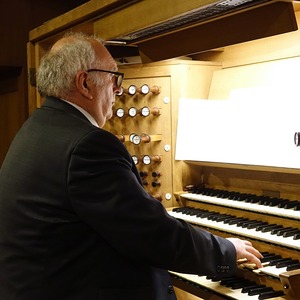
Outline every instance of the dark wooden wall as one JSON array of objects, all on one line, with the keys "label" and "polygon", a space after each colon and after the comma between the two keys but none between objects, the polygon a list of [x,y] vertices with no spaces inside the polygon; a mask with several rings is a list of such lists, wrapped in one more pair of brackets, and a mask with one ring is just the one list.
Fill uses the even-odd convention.
[{"label": "dark wooden wall", "polygon": [[39,26],[44,22],[60,15],[88,1],[86,0],[27,0],[0,0],[0,97],[0,168],[10,144],[15,135],[28,116],[27,101],[28,103],[27,92],[27,72],[26,68],[27,54],[26,46],[30,30]]}]

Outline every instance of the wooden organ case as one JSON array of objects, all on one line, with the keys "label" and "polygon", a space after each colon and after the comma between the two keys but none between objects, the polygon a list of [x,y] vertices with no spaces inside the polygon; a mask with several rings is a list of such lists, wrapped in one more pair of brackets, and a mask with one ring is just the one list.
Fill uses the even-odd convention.
[{"label": "wooden organ case", "polygon": [[[290,57],[299,56],[300,50],[296,43],[300,33],[268,40],[269,46],[278,50],[266,54],[264,42],[234,46],[210,52],[205,52],[191,57],[152,63],[131,65],[121,64],[118,69],[126,74],[123,85],[123,93],[117,96],[113,117],[106,123],[105,128],[117,136],[128,149],[136,164],[144,183],[145,189],[166,207],[174,217],[183,218],[195,225],[225,237],[236,236],[250,240],[264,255],[264,267],[259,271],[244,262],[240,263],[237,277],[227,281],[218,278],[208,278],[185,274],[171,273],[179,300],[201,299],[280,299],[293,300],[300,299],[300,268],[299,264],[300,252],[300,171],[281,168],[195,161],[181,161],[175,159],[179,98],[213,98],[217,95],[210,95],[212,87],[217,80],[220,84],[215,90],[224,94],[223,77],[219,78],[218,74],[224,69],[230,70],[225,81],[229,81],[237,66],[243,66]],[[132,27],[134,22],[126,22],[126,16],[132,14],[131,7],[141,13],[145,1],[132,1],[132,6],[121,0],[107,0],[100,4],[93,0],[80,8],[51,21],[32,31],[28,45],[29,105],[29,112],[41,105],[41,100],[34,87],[34,73],[44,52],[66,31],[71,30],[97,34],[106,39],[111,39],[123,28]],[[149,22],[159,22],[155,14],[149,14]],[[157,15],[163,18],[171,6]],[[111,25],[116,18],[122,25]],[[190,1],[189,5],[197,5],[196,1]],[[140,22],[147,22],[146,18],[140,18]],[[158,7],[162,2],[154,0]],[[171,9],[183,8],[179,5]],[[165,47],[163,56],[168,51]],[[251,78],[258,78],[255,73]],[[249,296],[247,288],[251,291]]]}]

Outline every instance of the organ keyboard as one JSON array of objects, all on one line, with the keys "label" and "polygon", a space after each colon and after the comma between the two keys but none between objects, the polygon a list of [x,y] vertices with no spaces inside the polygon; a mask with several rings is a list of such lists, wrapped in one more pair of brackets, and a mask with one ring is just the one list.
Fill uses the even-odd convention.
[{"label": "organ keyboard", "polygon": [[205,227],[217,229],[230,233],[243,236],[249,238],[262,240],[293,248],[300,250],[300,230],[292,227],[282,227],[284,226],[257,220],[250,220],[246,218],[237,217],[233,215],[225,214],[221,214],[217,212],[212,212],[207,210],[195,209],[191,207],[184,207],[176,209],[168,213],[177,218],[183,219],[191,223]]},{"label": "organ keyboard", "polygon": [[176,279],[180,281],[185,282],[188,284],[192,284],[197,287],[205,286],[205,288],[212,291],[216,294],[220,294],[228,299],[251,300],[272,299],[286,299],[281,296],[284,296],[284,292],[280,290],[275,290],[271,287],[269,287],[264,284],[257,284],[255,281],[242,278],[243,277],[231,277],[222,279],[214,278],[210,278],[205,276],[201,276],[190,274],[185,274],[174,272],[170,272],[174,277]]},{"label": "organ keyboard", "polygon": [[[175,285],[180,286],[184,285],[184,289],[189,290],[188,286],[193,287],[191,292],[206,299],[211,299],[196,291],[203,289],[212,291],[221,298],[212,299],[286,299],[293,300],[300,299],[300,201],[256,195],[247,193],[233,192],[201,186],[190,188],[188,192],[179,194],[184,206],[171,209],[168,213],[176,218],[181,219],[207,230],[224,237],[235,236],[250,240],[257,249],[263,254],[262,263],[263,267],[258,269],[251,264],[243,263],[239,264],[239,277],[228,279],[233,285],[225,284],[225,279],[208,278],[203,276],[171,272]],[[250,295],[247,291],[249,286],[253,286]],[[293,284],[286,284],[287,277]],[[293,281],[288,277],[293,274]]]},{"label": "organ keyboard", "polygon": [[273,198],[266,196],[257,196],[253,194],[245,193],[234,192],[230,192],[218,189],[214,189],[202,187],[194,189],[193,193],[186,193],[181,195],[181,197],[197,201],[209,203],[246,210],[259,212],[262,213],[266,213],[269,215],[275,215],[300,220],[300,201],[291,201],[287,199]]}]

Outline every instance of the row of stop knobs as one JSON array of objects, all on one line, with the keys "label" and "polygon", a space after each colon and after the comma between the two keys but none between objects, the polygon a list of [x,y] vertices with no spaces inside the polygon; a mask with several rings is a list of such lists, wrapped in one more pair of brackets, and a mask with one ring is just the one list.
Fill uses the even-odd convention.
[{"label": "row of stop knobs", "polygon": [[[140,108],[135,107],[123,108],[116,108],[114,114],[118,118],[142,116],[142,117],[146,117],[151,116],[158,117],[161,113],[161,108],[155,107],[151,108],[147,106]],[[128,135],[115,135],[123,142],[130,142],[138,146],[141,143],[146,143],[158,141],[161,141],[162,135],[160,134],[150,135],[144,133],[140,134],[133,133]],[[160,87],[156,85],[152,86],[152,87],[146,84],[141,85],[143,86],[138,87],[135,85],[131,85],[127,87],[122,87],[122,90],[118,96],[125,95],[133,96],[138,94],[145,95],[152,93],[154,95],[158,95],[161,91]],[[142,180],[143,185],[147,186],[151,185],[153,188],[157,188],[161,186],[161,183],[159,179],[161,175],[161,173],[157,171],[154,171],[148,175],[148,171],[140,171],[140,176]],[[144,155],[140,156],[132,155],[133,162],[137,165],[139,164],[148,165],[159,165],[162,161],[162,156],[158,155]],[[162,195],[159,193],[151,195],[155,198],[160,201],[162,201]],[[168,194],[165,198],[168,200],[172,197]]]},{"label": "row of stop knobs", "polygon": [[151,93],[155,95],[159,94],[160,92],[160,87],[155,85],[151,87],[149,85],[145,84],[144,84],[140,87],[135,86],[137,85],[131,85],[126,88],[122,87],[122,89],[120,93],[118,94],[119,96],[125,94],[131,95],[132,96],[138,93],[144,95]]},{"label": "row of stop knobs", "polygon": [[161,114],[161,110],[157,107],[152,108],[152,109],[146,106],[145,106],[140,109],[135,107],[131,107],[127,110],[124,108],[118,108],[116,109],[114,114],[118,117],[121,118],[128,116],[130,117],[134,117],[140,115],[144,117],[147,117],[151,115],[155,116],[159,116]]},{"label": "row of stop knobs", "polygon": [[158,164],[162,162],[162,156],[158,155],[144,155],[140,157],[136,156],[137,155],[132,155],[133,163],[134,161],[135,165],[139,164],[141,162],[145,165],[149,165],[153,163],[154,163]]}]

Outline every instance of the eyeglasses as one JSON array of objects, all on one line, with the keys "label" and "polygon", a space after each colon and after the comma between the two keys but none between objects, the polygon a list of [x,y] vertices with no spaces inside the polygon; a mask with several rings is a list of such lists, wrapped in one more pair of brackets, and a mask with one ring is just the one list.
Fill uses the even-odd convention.
[{"label": "eyeglasses", "polygon": [[116,87],[119,88],[121,87],[123,81],[124,75],[124,73],[111,71],[99,69],[90,69],[85,72],[102,72],[109,73],[113,74],[116,78]]}]

